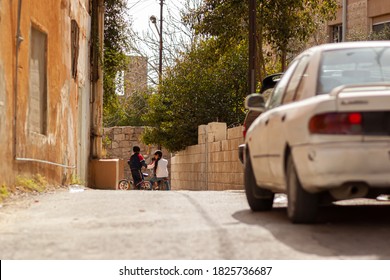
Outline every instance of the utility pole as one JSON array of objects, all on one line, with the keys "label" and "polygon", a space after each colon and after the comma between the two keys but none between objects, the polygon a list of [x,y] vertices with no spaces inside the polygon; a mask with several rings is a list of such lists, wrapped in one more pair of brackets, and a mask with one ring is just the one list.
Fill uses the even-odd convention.
[{"label": "utility pole", "polygon": [[348,2],[347,0],[343,0],[342,3],[342,36],[341,40],[342,42],[346,42],[346,38],[347,24],[347,8]]},{"label": "utility pole", "polygon": [[161,85],[162,77],[162,65],[163,47],[163,40],[162,36],[163,32],[163,8],[164,0],[160,0],[160,19],[159,44],[159,86]]},{"label": "utility pole", "polygon": [[160,0],[160,27],[158,28],[157,24],[157,20],[156,16],[152,15],[150,18],[150,21],[154,24],[156,29],[159,36],[159,69],[158,73],[159,77],[159,85],[161,85],[162,77],[162,68],[163,48],[163,36],[162,38],[163,30],[163,10],[164,0]]},{"label": "utility pole", "polygon": [[249,0],[249,67],[248,76],[249,90],[249,94],[254,93],[256,90],[256,76],[257,78],[256,72],[257,68],[256,63],[256,56],[257,58],[256,51],[257,53],[256,46],[256,0]]},{"label": "utility pole", "polygon": [[[162,38],[163,32],[163,10],[164,0],[160,0],[160,26],[158,29],[157,24],[157,20],[156,16],[152,15],[150,18],[150,21],[154,24],[156,29],[159,36],[159,72],[158,70],[159,79],[158,92],[160,92],[160,88],[162,84],[162,68],[163,48],[163,36]],[[162,148],[161,144],[158,144],[158,149],[161,150]]]}]

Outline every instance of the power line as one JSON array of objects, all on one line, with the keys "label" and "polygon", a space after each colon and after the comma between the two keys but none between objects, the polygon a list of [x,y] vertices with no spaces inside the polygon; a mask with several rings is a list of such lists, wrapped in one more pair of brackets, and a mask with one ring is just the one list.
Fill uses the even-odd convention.
[{"label": "power line", "polygon": [[139,0],[128,9],[130,10],[144,0]]}]

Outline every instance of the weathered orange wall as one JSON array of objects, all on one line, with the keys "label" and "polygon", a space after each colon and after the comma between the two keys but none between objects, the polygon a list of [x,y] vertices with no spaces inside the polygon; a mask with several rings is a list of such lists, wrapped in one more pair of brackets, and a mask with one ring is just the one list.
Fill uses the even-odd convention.
[{"label": "weathered orange wall", "polygon": [[[72,18],[78,20],[80,28],[80,35],[87,33],[88,26],[84,26],[86,10],[79,12],[79,6],[89,7],[89,0],[57,0],[53,1],[41,0],[22,0],[21,21],[21,34],[23,38],[19,51],[17,94],[17,100],[14,99],[16,47],[15,43],[17,24],[18,1],[10,1],[0,0],[0,126],[0,184],[13,184],[16,174],[34,175],[38,173],[46,177],[52,183],[63,183],[74,173],[75,169],[28,161],[14,161],[14,135],[13,124],[16,101],[16,158],[32,158],[75,167],[77,159],[78,97],[78,81],[71,77],[71,56],[70,43],[71,33],[70,26]],[[47,129],[47,135],[43,135],[29,131],[28,123],[29,65],[30,32],[32,23],[47,34],[48,45],[47,62],[48,114]],[[88,57],[79,57],[79,59],[88,59]],[[88,77],[88,73],[84,73],[84,77]]]}]

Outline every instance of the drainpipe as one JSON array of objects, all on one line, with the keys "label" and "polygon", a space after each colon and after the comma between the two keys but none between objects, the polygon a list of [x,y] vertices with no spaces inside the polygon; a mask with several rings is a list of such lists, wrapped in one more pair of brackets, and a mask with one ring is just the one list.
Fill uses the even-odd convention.
[{"label": "drainpipe", "polygon": [[23,37],[21,36],[20,25],[21,18],[22,0],[19,0],[18,3],[17,25],[16,37],[16,41],[15,46],[16,47],[15,54],[16,58],[15,59],[15,68],[14,89],[14,108],[13,129],[13,154],[15,160],[17,157],[17,130],[16,126],[17,122],[17,106],[18,84],[18,71],[19,51],[20,45],[23,40]]},{"label": "drainpipe", "polygon": [[[91,121],[91,138],[90,157],[93,159],[97,159],[102,158],[102,150],[103,118],[103,70],[100,61],[95,56],[93,63],[94,63],[93,67],[97,67],[93,70],[94,74],[92,84],[92,97],[91,104],[92,102]],[[95,14],[93,14],[94,25],[91,31],[95,37],[93,40],[94,48],[100,48],[98,49],[94,49],[94,56],[103,55],[104,33],[104,4],[103,0],[96,0],[92,2],[96,5],[94,8]]]},{"label": "drainpipe", "polygon": [[347,0],[343,0],[342,5],[342,42],[346,42],[346,38],[347,22]]}]

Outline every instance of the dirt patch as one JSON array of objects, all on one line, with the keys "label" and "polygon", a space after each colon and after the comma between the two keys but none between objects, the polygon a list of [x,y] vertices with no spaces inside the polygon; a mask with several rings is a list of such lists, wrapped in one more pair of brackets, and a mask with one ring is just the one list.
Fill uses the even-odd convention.
[{"label": "dirt patch", "polygon": [[4,198],[0,201],[0,212],[4,212],[11,211],[16,209],[20,209],[27,208],[33,203],[39,202],[40,196],[68,190],[68,186],[47,186],[43,192],[31,191],[27,191],[22,188],[16,187],[10,192],[8,197]]}]

